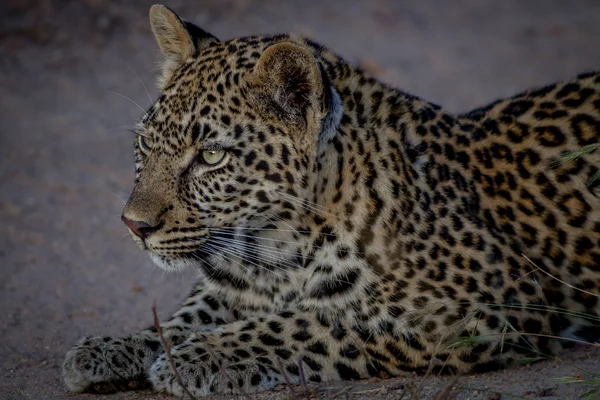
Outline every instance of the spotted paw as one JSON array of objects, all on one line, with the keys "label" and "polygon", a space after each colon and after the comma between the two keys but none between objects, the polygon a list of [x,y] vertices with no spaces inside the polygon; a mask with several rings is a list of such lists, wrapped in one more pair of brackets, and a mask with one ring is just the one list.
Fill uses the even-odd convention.
[{"label": "spotted paw", "polygon": [[147,355],[141,344],[134,340],[106,337],[87,337],[82,339],[67,353],[62,370],[63,378],[68,389],[74,392],[82,392],[87,391],[103,393],[125,390],[139,389],[145,386],[144,382],[146,377],[144,366]]},{"label": "spotted paw", "polygon": [[[216,349],[209,353],[198,339],[191,339],[182,344],[173,348],[171,354],[177,373],[177,377],[166,354],[162,354],[153,364],[150,371],[149,378],[155,390],[180,397],[184,396],[186,391],[194,397],[208,396],[214,394],[234,394],[254,393],[270,389],[283,382],[282,378],[274,369],[274,364],[268,360],[263,358],[264,365],[254,360],[247,359],[250,354],[247,350],[237,348],[236,357]],[[181,387],[179,380],[183,384],[185,390]]]},{"label": "spotted paw", "polygon": [[202,348],[188,343],[183,344],[175,347],[171,350],[171,356],[176,366],[178,378],[175,373],[166,354],[161,355],[153,364],[150,371],[149,378],[155,390],[177,396],[183,396],[185,392],[178,382],[179,378],[189,393],[195,396],[205,396],[214,392],[214,386],[211,390],[208,383],[212,375],[218,374],[218,368],[211,362],[209,354]]}]

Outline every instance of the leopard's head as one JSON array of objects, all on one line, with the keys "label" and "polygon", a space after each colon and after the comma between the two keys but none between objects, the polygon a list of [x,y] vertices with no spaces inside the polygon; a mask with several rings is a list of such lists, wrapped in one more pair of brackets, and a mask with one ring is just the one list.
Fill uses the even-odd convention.
[{"label": "leopard's head", "polygon": [[250,37],[223,42],[191,23],[183,21],[171,10],[156,4],[150,11],[151,26],[165,60],[159,85],[162,93],[138,124],[135,146],[136,170],[135,186],[123,212],[122,218],[137,244],[150,252],[152,259],[162,268],[173,269],[196,264],[207,255],[215,252],[235,234],[265,232],[272,226],[294,219],[305,210],[300,204],[301,200],[312,198],[312,188],[306,183],[314,168],[319,138],[331,113],[331,91],[313,48],[300,39],[283,36]]}]

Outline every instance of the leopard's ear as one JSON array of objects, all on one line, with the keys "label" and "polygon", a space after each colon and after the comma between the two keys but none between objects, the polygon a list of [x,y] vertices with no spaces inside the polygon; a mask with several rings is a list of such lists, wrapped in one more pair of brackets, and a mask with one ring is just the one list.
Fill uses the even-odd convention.
[{"label": "leopard's ear", "polygon": [[261,105],[267,110],[286,123],[295,125],[303,130],[314,131],[319,129],[319,125],[324,113],[323,106],[324,86],[320,68],[317,61],[309,48],[301,44],[290,42],[282,42],[273,45],[265,50],[260,57],[254,69],[254,82]]},{"label": "leopard's ear", "polygon": [[207,46],[212,42],[218,42],[217,38],[191,23],[181,20],[174,11],[163,5],[156,4],[151,7],[149,14],[150,24],[156,40],[165,58],[163,65],[163,74],[160,86],[164,87],[164,85],[170,78],[174,70],[190,57],[194,57],[199,51]]}]

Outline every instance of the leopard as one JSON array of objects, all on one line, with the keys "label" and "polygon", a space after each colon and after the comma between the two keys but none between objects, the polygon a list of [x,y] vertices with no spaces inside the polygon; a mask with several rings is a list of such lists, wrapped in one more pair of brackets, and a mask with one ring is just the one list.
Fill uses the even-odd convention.
[{"label": "leopard", "polygon": [[70,392],[124,390],[150,384],[155,391],[176,395],[247,394],[270,390],[280,384],[321,383],[433,373],[463,374],[483,372],[504,367],[528,354],[552,355],[576,342],[597,340],[600,335],[600,194],[597,176],[600,165],[600,72],[589,72],[565,81],[533,89],[466,113],[449,113],[437,105],[386,84],[311,39],[292,34],[249,36],[222,41],[163,5],[153,5],[150,10],[150,26],[164,58],[159,79],[160,94],[135,127],[135,184],[121,216],[133,239],[156,265],[171,272],[191,268],[198,274],[191,293],[169,319],[127,336],[85,336],[67,353],[61,371]]}]

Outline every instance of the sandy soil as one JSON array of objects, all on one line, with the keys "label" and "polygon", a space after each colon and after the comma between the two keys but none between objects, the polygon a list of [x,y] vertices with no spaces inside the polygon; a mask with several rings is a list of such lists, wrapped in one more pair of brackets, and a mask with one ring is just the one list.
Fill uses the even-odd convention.
[{"label": "sandy soil", "polygon": [[[147,26],[147,11],[152,1],[123,2],[94,0],[3,0],[0,4],[0,267],[0,399],[162,399],[148,392],[130,392],[107,396],[73,395],[66,393],[60,379],[60,365],[67,349],[83,334],[123,334],[147,326],[151,321],[150,305],[156,300],[163,317],[181,300],[191,274],[169,275],[157,270],[133,244],[118,217],[133,180],[132,135],[127,130],[138,116],[156,95],[153,79],[159,54]],[[221,38],[264,32],[294,31],[314,37],[390,83],[456,111],[464,111],[531,86],[566,78],[582,71],[600,68],[600,1],[594,0],[555,1],[551,0],[454,0],[358,1],[193,0],[169,2],[173,8]],[[462,377],[454,386],[458,399],[536,398],[543,399],[575,399],[585,388],[559,384],[555,378],[600,371],[600,352],[592,348],[581,348],[565,354],[562,361],[544,362],[485,375]],[[448,382],[435,378],[409,377],[383,382],[365,382],[352,386],[353,398],[410,399],[413,392],[429,400]],[[255,397],[259,399],[283,398],[285,391]]]}]

